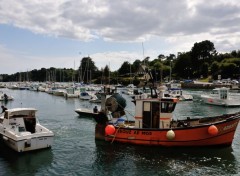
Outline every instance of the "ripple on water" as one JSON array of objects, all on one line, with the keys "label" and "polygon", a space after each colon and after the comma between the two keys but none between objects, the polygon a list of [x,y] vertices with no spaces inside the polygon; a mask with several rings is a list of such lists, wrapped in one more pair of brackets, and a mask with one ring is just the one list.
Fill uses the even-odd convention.
[{"label": "ripple on water", "polygon": [[[10,94],[14,92],[15,101],[11,102],[7,105],[8,108],[15,107],[19,107],[20,103],[23,103],[24,107],[33,106],[38,109],[39,122],[53,131],[55,135],[52,149],[43,151],[39,153],[31,153],[18,156],[7,148],[1,147],[0,158],[0,175],[96,175],[112,175],[116,176],[129,175],[230,175],[238,175],[240,166],[240,138],[239,125],[235,136],[232,147],[220,149],[204,148],[170,148],[152,147],[118,144],[116,143],[110,144],[103,141],[95,141],[94,137],[95,125],[94,119],[86,118],[80,118],[74,111],[76,108],[83,107],[91,108],[93,105],[78,99],[66,99],[39,92],[23,91],[14,91],[10,90]],[[174,118],[180,119],[188,117],[194,118],[197,117],[212,116],[240,111],[240,108],[226,108],[207,105],[198,100],[191,102],[180,102],[176,107],[174,114]],[[134,105],[127,98],[127,111],[133,111]]]}]

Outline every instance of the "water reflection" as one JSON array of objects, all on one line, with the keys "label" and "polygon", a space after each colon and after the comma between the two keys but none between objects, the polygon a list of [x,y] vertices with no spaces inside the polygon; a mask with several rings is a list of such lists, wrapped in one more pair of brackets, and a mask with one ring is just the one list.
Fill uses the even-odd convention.
[{"label": "water reflection", "polygon": [[225,114],[235,113],[240,111],[240,107],[226,107],[210,105],[204,103],[199,100],[198,100],[194,99],[196,100],[190,102],[188,101],[183,101],[178,103],[175,110],[173,114],[175,120],[176,119],[184,119],[187,117],[194,118],[198,118],[210,116],[215,116]]},{"label": "water reflection", "polygon": [[0,165],[5,168],[0,169],[0,175],[19,175],[17,176],[24,175],[32,175],[33,173],[37,173],[40,170],[45,169],[51,165],[53,158],[52,150],[50,149],[46,149],[28,152],[26,153],[18,153],[14,151],[5,145],[1,143],[0,148],[1,151],[0,156]]},{"label": "water reflection", "polygon": [[110,144],[103,141],[96,141],[96,158],[94,164],[94,171],[97,172],[98,171],[105,172],[111,175],[180,175],[203,175],[216,174],[221,175],[238,174],[237,163],[233,154],[232,155],[233,150],[231,147],[219,148],[194,148],[190,147],[186,148],[172,148],[152,147],[131,145],[116,143]]}]

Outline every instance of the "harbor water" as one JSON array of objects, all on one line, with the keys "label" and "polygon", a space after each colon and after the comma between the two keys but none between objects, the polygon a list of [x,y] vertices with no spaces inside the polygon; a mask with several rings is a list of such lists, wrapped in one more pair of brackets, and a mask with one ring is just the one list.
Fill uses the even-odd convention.
[{"label": "harbor water", "polygon": [[[152,147],[131,145],[115,143],[110,144],[104,141],[96,141],[94,135],[96,122],[90,118],[80,117],[74,110],[81,107],[92,109],[95,105],[77,98],[67,99],[42,92],[38,92],[26,90],[20,90],[0,89],[5,93],[12,95],[16,99],[13,101],[9,101],[5,104],[0,102],[8,108],[25,107],[32,107],[38,109],[37,115],[39,122],[55,133],[54,143],[51,149],[47,149],[25,153],[16,153],[1,142],[0,145],[0,175],[14,176],[47,175],[66,175],[70,176],[81,175],[86,175],[90,176],[94,175],[119,176],[126,175],[130,176],[161,175],[188,175],[186,176],[197,175],[240,175],[240,126],[239,124],[231,147],[217,148],[192,147],[184,148],[174,148]],[[239,112],[240,108],[230,108],[207,105],[202,103],[199,98],[194,98],[194,101],[183,102],[179,102],[174,113],[174,119],[184,119],[188,117],[192,118],[218,115]],[[129,119],[134,113],[134,105],[127,95],[123,95],[127,100],[127,110]],[[201,94],[206,91],[188,91],[191,93]]]}]

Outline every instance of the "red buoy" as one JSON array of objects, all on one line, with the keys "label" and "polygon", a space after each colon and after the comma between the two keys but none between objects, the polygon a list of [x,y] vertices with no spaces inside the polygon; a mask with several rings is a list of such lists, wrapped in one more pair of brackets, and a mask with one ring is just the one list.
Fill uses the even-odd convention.
[{"label": "red buoy", "polygon": [[115,132],[115,127],[112,125],[107,125],[105,128],[105,134],[108,135],[113,135]]},{"label": "red buoy", "polygon": [[213,135],[213,136],[218,134],[218,129],[215,125],[211,125],[208,129],[208,133],[211,135]]}]

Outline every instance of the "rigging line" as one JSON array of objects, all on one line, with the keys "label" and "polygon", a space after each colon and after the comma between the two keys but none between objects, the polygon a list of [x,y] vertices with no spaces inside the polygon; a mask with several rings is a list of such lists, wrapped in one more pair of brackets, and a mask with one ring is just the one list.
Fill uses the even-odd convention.
[{"label": "rigging line", "polygon": [[117,129],[115,134],[111,142],[111,145],[113,143],[118,132],[118,130],[122,127],[119,126]]}]

